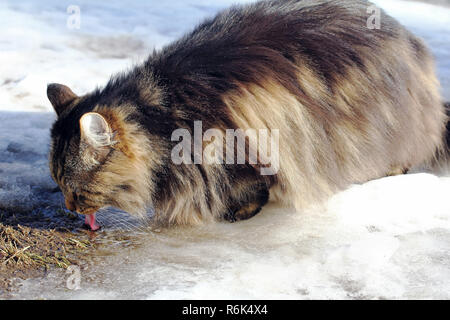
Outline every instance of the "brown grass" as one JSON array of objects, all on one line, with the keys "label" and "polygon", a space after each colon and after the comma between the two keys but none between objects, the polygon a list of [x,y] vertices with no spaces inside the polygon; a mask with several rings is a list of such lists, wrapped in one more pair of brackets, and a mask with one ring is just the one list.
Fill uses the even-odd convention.
[{"label": "brown grass", "polygon": [[11,288],[11,279],[16,278],[27,278],[40,275],[51,267],[66,268],[76,262],[78,258],[93,246],[89,240],[79,239],[78,235],[65,231],[58,231],[54,229],[41,229],[28,227],[20,225],[10,226],[0,223],[0,291]]}]

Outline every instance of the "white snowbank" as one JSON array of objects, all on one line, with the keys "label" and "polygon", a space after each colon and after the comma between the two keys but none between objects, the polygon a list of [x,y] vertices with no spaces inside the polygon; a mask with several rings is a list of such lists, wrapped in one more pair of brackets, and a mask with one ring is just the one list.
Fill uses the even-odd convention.
[{"label": "white snowbank", "polygon": [[[299,213],[269,206],[253,219],[235,224],[220,223],[198,228],[175,228],[158,232],[145,232],[140,235],[140,245],[118,246],[116,254],[99,257],[90,271],[82,270],[81,290],[71,291],[66,288],[67,275],[60,271],[50,272],[46,279],[25,280],[15,296],[25,298],[141,298],[151,299],[182,298],[206,299],[233,298],[284,298],[289,299],[310,298],[417,298],[450,299],[450,178],[419,173],[386,178],[354,186],[332,198],[326,207]],[[0,111],[0,165],[0,206],[27,210],[44,206],[59,206],[62,200],[60,194],[50,193],[55,184],[51,181],[47,167],[48,131],[54,117],[53,113],[21,112],[17,111],[52,111],[44,93],[48,82],[65,83],[81,94],[106,81],[111,73],[119,71],[144,58],[150,49],[158,48],[182,34],[202,18],[229,4],[230,0],[210,1],[129,1],[126,8],[121,1],[95,2],[85,0],[65,2],[50,0],[36,2],[7,0],[0,3]],[[450,9],[416,2],[377,0],[378,4],[427,41],[436,56],[444,93],[450,101]],[[66,29],[66,9],[69,4],[78,4],[81,9],[81,30]]]}]

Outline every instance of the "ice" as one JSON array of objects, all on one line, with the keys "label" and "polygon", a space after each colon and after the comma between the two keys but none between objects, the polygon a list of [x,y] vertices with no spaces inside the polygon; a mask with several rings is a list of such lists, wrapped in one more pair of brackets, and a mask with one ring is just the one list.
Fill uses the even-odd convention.
[{"label": "ice", "polygon": [[48,205],[51,197],[51,190],[56,186],[50,177],[49,173],[47,157],[49,141],[48,135],[49,131],[49,127],[54,120],[54,115],[50,113],[38,114],[32,114],[20,112],[0,112],[0,209],[14,210],[19,211],[28,211],[38,207]]},{"label": "ice", "polygon": [[[93,264],[81,266],[81,290],[68,290],[66,281],[70,275],[60,270],[52,270],[45,278],[26,280],[12,295],[17,298],[110,299],[122,298],[159,299],[330,299],[384,299],[450,299],[450,177],[419,173],[385,178],[354,186],[336,195],[322,207],[296,212],[270,205],[254,218],[234,224],[220,223],[192,228],[185,227],[157,230],[150,230],[126,220],[123,213],[108,210],[100,214],[100,222],[112,221],[105,229],[106,236],[119,232],[129,233],[136,240],[120,242],[110,253],[98,255]],[[54,209],[62,206],[61,194],[52,192],[55,186],[50,177],[47,165],[50,126],[55,117],[45,95],[46,83],[57,82],[69,85],[75,92],[82,94],[105,82],[111,74],[125,69],[142,60],[148,52],[175,39],[205,17],[234,2],[230,0],[145,1],[131,0],[124,6],[122,1],[19,1],[8,0],[0,2],[0,144],[0,208],[26,212],[44,207]],[[396,0],[377,0],[374,1],[427,41],[436,57],[439,76],[445,97],[450,100],[450,8],[421,3]],[[67,7],[73,4],[81,7],[81,30],[70,30],[66,27]]]}]

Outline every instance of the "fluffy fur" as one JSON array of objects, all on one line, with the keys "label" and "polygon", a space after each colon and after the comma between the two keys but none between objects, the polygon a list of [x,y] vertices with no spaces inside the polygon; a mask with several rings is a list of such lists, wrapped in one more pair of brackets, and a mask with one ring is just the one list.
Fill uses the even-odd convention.
[{"label": "fluffy fur", "polygon": [[[352,183],[358,183],[396,173],[430,162],[445,149],[447,116],[440,95],[432,58],[423,42],[382,11],[380,29],[367,29],[369,2],[356,0],[334,1],[283,0],[259,2],[251,5],[233,7],[204,22],[184,37],[150,56],[147,61],[129,72],[114,76],[106,86],[80,98],[63,85],[49,85],[48,96],[59,116],[52,129],[52,146],[50,154],[50,166],[53,177],[64,193],[68,207],[83,213],[89,213],[105,206],[114,206],[139,215],[152,205],[156,213],[155,219],[163,223],[194,224],[202,221],[225,218],[232,221],[248,218],[257,213],[270,197],[284,205],[300,209],[322,199]],[[278,129],[280,134],[279,158],[281,167],[276,175],[262,176],[260,172],[262,161],[238,165],[210,164],[175,165],[169,156],[176,142],[170,141],[174,129],[185,128],[193,132],[194,121],[202,121],[203,129],[215,128],[224,133],[226,129]],[[110,145],[97,147],[84,138],[80,119],[91,111],[103,117],[114,136]]]}]

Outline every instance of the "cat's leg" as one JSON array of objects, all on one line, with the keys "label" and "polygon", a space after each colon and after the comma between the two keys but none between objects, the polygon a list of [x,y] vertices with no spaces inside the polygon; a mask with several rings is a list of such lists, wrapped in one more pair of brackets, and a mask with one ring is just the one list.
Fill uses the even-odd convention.
[{"label": "cat's leg", "polygon": [[392,168],[387,174],[387,176],[394,176],[398,175],[407,174],[409,170],[409,168],[407,168],[399,166],[399,167]]}]

